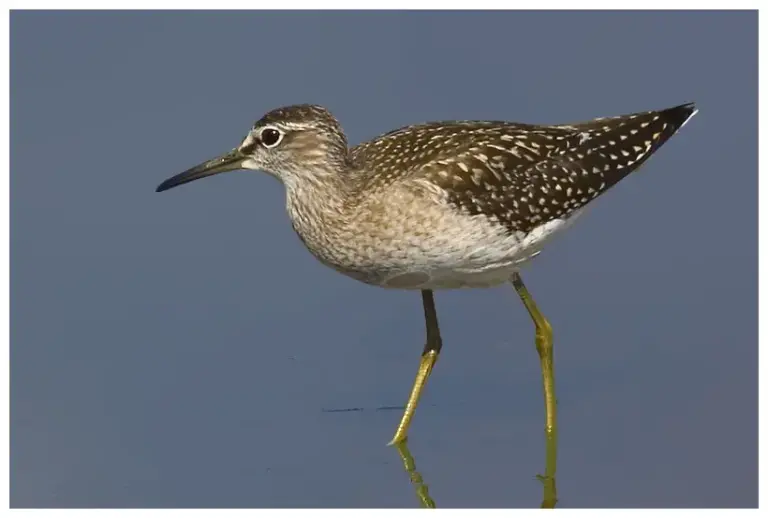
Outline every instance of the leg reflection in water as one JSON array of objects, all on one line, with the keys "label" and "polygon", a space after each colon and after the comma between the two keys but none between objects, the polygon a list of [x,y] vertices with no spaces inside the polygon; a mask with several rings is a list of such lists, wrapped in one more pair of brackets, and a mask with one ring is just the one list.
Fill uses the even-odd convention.
[{"label": "leg reflection in water", "polygon": [[[422,476],[416,469],[415,461],[408,447],[407,439],[393,445],[397,450],[405,469],[414,488],[421,507],[426,508],[436,508],[436,503],[429,494],[429,489]],[[553,459],[557,449],[556,440],[556,436],[548,436],[546,444],[546,461],[545,474],[535,476],[543,484],[543,494],[540,508],[554,508],[557,503],[557,497]]]},{"label": "leg reflection in water", "polygon": [[400,456],[406,471],[414,488],[421,507],[426,508],[436,508],[436,504],[430,496],[428,492],[428,488],[421,475],[417,472],[414,459],[407,446],[407,439],[394,444]]}]

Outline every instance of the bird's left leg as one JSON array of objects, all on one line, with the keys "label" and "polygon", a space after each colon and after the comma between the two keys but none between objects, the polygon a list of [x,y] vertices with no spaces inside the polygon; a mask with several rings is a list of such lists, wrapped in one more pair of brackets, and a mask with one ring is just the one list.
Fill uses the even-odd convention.
[{"label": "bird's left leg", "polygon": [[418,371],[403,415],[394,437],[388,445],[392,445],[401,442],[406,439],[409,426],[424,387],[437,359],[442,346],[432,290],[421,290],[426,324],[426,343],[422,355]]}]

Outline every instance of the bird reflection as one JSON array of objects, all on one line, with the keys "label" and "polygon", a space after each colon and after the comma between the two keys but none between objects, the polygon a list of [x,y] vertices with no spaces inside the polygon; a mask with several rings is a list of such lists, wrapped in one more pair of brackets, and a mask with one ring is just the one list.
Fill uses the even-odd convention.
[{"label": "bird reflection", "polygon": [[[543,485],[543,494],[540,508],[555,508],[558,500],[555,480],[557,444],[557,435],[549,434],[546,441],[545,456],[545,473],[535,476]],[[415,460],[408,447],[407,440],[393,445],[397,451],[414,489],[421,508],[437,508],[436,503],[430,495],[428,486],[421,475],[416,469]]]},{"label": "bird reflection", "polygon": [[415,461],[408,448],[407,439],[392,445],[397,449],[403,463],[406,473],[407,473],[414,488],[421,507],[426,508],[436,508],[436,504],[430,496],[428,492],[428,487],[420,474],[416,469]]}]

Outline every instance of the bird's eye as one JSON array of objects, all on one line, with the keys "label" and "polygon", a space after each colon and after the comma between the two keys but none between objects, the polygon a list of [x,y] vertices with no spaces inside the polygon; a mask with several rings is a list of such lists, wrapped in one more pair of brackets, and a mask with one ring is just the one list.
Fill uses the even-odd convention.
[{"label": "bird's eye", "polygon": [[262,143],[265,147],[270,148],[274,147],[279,144],[282,139],[283,135],[280,131],[274,128],[266,128],[261,131],[260,135],[260,139]]}]

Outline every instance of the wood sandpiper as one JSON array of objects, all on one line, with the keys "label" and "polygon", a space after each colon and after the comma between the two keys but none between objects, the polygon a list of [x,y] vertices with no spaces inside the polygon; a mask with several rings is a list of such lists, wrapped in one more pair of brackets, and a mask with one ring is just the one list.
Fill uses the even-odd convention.
[{"label": "wood sandpiper", "polygon": [[293,226],[307,248],[322,263],[357,280],[380,287],[421,291],[426,323],[426,341],[415,380],[402,417],[391,444],[403,441],[421,394],[442,346],[433,296],[435,289],[480,288],[511,282],[535,324],[535,343],[540,359],[543,381],[547,439],[556,437],[556,406],[551,327],[521,280],[519,268],[539,253],[546,242],[571,224],[590,202],[642,165],[653,154],[697,112],[693,102],[670,108],[563,125],[537,125],[497,121],[445,121],[406,126],[350,148],[338,120],[325,108],[314,105],[294,105],[273,110],[258,120],[236,148],[162,182],[158,192],[218,173],[242,169],[262,170],[278,178],[285,185],[287,210]]}]

